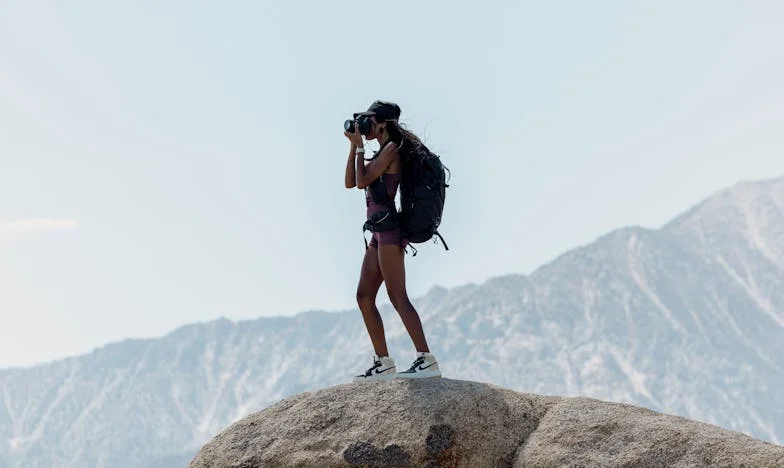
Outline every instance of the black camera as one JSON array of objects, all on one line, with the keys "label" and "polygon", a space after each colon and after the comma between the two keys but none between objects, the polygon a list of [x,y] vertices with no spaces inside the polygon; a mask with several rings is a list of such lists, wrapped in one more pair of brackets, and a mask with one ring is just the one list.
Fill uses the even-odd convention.
[{"label": "black camera", "polygon": [[[363,135],[368,135],[372,128],[373,123],[370,117],[371,116],[361,115],[357,118],[358,129],[359,127],[359,133]],[[354,133],[354,120],[349,119],[344,122],[344,130],[349,133]]]}]

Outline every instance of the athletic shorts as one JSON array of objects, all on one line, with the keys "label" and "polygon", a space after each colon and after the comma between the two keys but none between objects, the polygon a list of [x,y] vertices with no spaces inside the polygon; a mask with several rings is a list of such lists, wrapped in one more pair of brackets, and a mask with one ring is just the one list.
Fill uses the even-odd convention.
[{"label": "athletic shorts", "polygon": [[382,232],[373,232],[369,246],[374,247],[378,247],[378,245],[398,245],[404,248],[408,243],[406,240],[402,238],[400,228]]}]

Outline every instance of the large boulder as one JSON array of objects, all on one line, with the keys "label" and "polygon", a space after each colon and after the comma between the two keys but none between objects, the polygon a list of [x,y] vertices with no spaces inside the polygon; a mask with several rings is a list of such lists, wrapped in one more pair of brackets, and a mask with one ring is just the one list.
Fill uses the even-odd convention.
[{"label": "large boulder", "polygon": [[700,466],[721,467],[784,467],[784,447],[711,425],[626,404],[604,402],[589,398],[570,398],[521,393],[484,383],[440,378],[411,381],[400,379],[384,382],[348,383],[292,396],[234,423],[207,443],[190,463],[190,468],[203,468],[399,466],[432,467],[609,467]]}]

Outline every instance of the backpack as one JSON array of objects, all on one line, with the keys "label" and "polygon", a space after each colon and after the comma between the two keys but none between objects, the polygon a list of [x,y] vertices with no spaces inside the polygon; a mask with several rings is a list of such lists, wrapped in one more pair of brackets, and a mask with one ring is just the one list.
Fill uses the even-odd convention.
[{"label": "backpack", "polygon": [[404,237],[411,243],[423,243],[437,236],[444,245],[445,249],[449,250],[438,229],[441,223],[445,200],[446,190],[449,186],[446,180],[446,169],[438,156],[423,145],[421,150],[413,154],[403,165],[403,176],[401,180],[401,198],[400,225]]},{"label": "backpack", "polygon": [[[438,156],[422,144],[402,165],[402,175],[400,187],[401,205],[400,211],[394,210],[394,202],[389,200],[383,182],[383,177],[379,177],[370,187],[374,200],[385,202],[393,207],[391,220],[401,229],[402,236],[412,243],[423,243],[438,235],[445,249],[450,250],[437,228],[441,225],[446,189],[449,185],[446,180],[446,169]],[[380,220],[367,220],[362,230],[381,231],[395,227],[387,225],[391,218],[380,213],[384,217]],[[416,250],[412,245],[413,256],[417,255]]]}]

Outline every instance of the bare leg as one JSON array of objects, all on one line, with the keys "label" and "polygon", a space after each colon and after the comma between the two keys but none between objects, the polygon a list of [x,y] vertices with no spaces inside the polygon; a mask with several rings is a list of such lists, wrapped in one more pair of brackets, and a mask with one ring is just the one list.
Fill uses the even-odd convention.
[{"label": "bare leg", "polygon": [[378,245],[378,260],[383,280],[386,284],[388,294],[392,304],[399,314],[418,352],[429,352],[429,350],[419,316],[408,297],[405,284],[404,250],[399,245]]},{"label": "bare leg", "polygon": [[362,265],[356,296],[358,305],[360,309],[376,355],[380,357],[389,355],[386,343],[382,318],[375,303],[377,294],[383,280],[378,260],[377,248],[373,246],[369,246],[366,250]]}]

